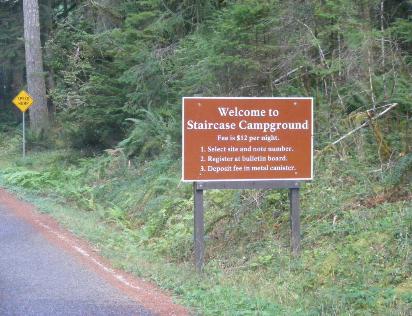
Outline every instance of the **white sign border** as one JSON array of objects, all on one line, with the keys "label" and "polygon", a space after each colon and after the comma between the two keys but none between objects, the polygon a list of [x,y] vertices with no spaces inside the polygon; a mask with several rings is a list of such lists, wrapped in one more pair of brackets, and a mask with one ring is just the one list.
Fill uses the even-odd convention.
[{"label": "white sign border", "polygon": [[[187,182],[185,183],[194,182],[238,182],[245,181],[243,182],[264,181],[309,181],[313,180],[314,175],[314,171],[313,167],[314,163],[313,155],[314,147],[313,149],[314,137],[314,120],[313,97],[182,97],[182,151],[181,182]],[[311,102],[311,140],[311,177],[307,178],[276,178],[254,179],[208,179],[204,180],[190,179],[184,179],[184,138],[185,132],[184,117],[184,103],[185,99],[232,99],[243,100],[247,99],[249,100],[254,99],[261,100],[265,99],[266,100],[310,100]]]}]

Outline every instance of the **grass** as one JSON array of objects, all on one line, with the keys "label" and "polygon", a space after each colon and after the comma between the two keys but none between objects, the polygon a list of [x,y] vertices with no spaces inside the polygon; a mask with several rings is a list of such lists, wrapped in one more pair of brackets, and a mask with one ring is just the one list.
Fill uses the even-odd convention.
[{"label": "grass", "polygon": [[137,164],[121,155],[105,155],[89,158],[81,157],[77,152],[57,151],[31,153],[26,160],[19,159],[17,151],[1,150],[0,159],[0,183],[37,206],[41,211],[49,213],[75,234],[90,241],[117,267],[151,280],[174,293],[178,301],[203,315],[410,315],[412,311],[412,207],[410,197],[411,184],[406,184],[395,200],[390,198],[382,173],[376,171],[374,164],[348,156],[344,159],[338,159],[331,155],[316,161],[316,179],[302,187],[302,253],[300,258],[291,258],[288,245],[289,239],[287,190],[252,191],[207,191],[205,196],[207,244],[205,272],[200,275],[195,274],[192,263],[192,197],[190,185],[181,184],[179,180],[179,163],[166,156],[154,161]]}]

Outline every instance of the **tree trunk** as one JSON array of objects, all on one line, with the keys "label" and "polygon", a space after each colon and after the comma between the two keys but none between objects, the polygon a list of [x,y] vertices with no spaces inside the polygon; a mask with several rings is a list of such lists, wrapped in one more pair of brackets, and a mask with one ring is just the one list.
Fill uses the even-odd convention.
[{"label": "tree trunk", "polygon": [[34,102],[29,112],[30,116],[30,123],[31,127],[34,131],[39,132],[44,129],[47,129],[49,121],[48,120],[48,114],[46,96],[45,75],[43,71],[43,66],[40,36],[40,28],[39,17],[38,0],[23,0],[24,28],[25,51],[28,92],[33,97]]}]

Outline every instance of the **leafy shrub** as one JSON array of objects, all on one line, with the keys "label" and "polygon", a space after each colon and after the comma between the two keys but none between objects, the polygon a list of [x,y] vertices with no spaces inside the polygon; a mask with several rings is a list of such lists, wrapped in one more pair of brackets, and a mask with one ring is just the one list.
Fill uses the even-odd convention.
[{"label": "leafy shrub", "polygon": [[127,138],[120,142],[118,146],[124,149],[126,154],[130,157],[136,156],[143,160],[153,158],[157,156],[161,153],[165,153],[171,157],[177,157],[178,153],[178,147],[180,132],[179,125],[173,116],[163,114],[150,110],[143,110],[139,111],[142,118],[136,119],[129,118],[128,120],[134,123],[134,126]]},{"label": "leafy shrub", "polygon": [[384,179],[384,182],[389,185],[395,187],[404,184],[412,184],[412,152],[399,159],[396,163],[390,170],[386,172],[386,175]]}]

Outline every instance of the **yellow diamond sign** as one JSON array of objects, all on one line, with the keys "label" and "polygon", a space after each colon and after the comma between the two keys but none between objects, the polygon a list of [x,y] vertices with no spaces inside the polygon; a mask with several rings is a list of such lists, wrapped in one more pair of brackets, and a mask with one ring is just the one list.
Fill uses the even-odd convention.
[{"label": "yellow diamond sign", "polygon": [[33,99],[32,98],[26,91],[22,90],[23,91],[20,91],[12,101],[13,104],[17,107],[23,112],[25,112],[31,107],[33,103]]}]

